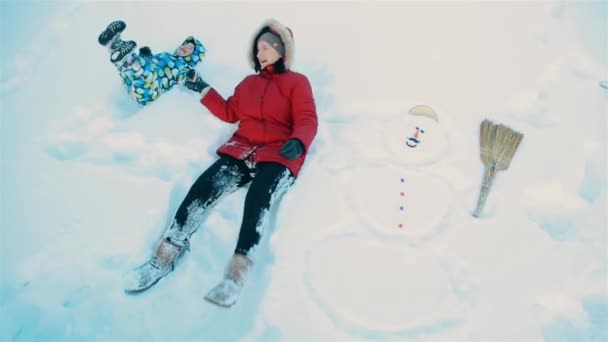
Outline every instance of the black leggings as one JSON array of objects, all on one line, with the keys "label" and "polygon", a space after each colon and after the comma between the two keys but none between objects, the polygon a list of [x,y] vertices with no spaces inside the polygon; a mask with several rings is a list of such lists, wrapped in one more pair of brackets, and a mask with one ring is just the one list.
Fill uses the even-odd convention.
[{"label": "black leggings", "polygon": [[202,173],[190,189],[175,215],[174,229],[178,229],[184,233],[187,240],[198,227],[205,211],[210,207],[223,195],[234,191],[251,182],[245,200],[243,219],[235,252],[248,256],[251,251],[260,241],[264,216],[274,202],[293,182],[295,178],[287,167],[275,162],[261,162],[250,168],[244,161],[228,156],[222,155],[218,160]]}]

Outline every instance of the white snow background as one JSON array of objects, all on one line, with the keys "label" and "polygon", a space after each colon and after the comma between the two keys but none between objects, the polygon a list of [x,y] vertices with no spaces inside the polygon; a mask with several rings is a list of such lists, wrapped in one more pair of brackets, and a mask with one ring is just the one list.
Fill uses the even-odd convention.
[{"label": "white snow background", "polygon": [[[0,1],[1,50],[0,106],[0,341],[87,340],[112,341],[275,340],[593,341],[608,340],[608,243],[606,221],[606,156],[608,77],[608,5],[604,2],[370,2],[121,2]],[[296,44],[295,70],[309,76],[317,102],[320,129],[298,181],[271,213],[255,266],[238,303],[228,310],[203,301],[204,295],[220,278],[237,240],[245,188],[225,198],[207,215],[180,267],[138,297],[123,294],[121,276],[147,259],[193,180],[216,159],[215,150],[236,128],[213,117],[190,90],[177,87],[145,108],[128,98],[105,49],[97,44],[97,35],[110,21],[119,18],[128,22],[123,37],[151,47],[153,52],[172,51],[186,36],[195,35],[207,46],[207,56],[199,68],[206,80],[227,97],[242,78],[251,73],[245,56],[254,30],[270,16],[292,27]],[[436,210],[441,222],[414,235],[378,234],[359,204],[370,196],[370,180],[386,186],[396,170],[437,176],[450,187],[424,196],[451,196],[450,205]],[[418,103],[436,108],[442,128],[449,133],[450,146],[434,162],[409,168],[389,157],[376,137]],[[525,135],[509,169],[499,174],[483,217],[471,217],[484,168],[479,158],[479,124],[485,117],[511,126]],[[374,180],[356,177],[369,171],[381,176]]]}]

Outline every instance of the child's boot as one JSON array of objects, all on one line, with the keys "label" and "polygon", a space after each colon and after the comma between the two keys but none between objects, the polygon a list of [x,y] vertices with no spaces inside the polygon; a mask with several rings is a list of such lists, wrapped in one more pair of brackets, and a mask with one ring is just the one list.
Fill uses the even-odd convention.
[{"label": "child's boot", "polygon": [[105,46],[109,43],[119,34],[126,28],[126,22],[118,20],[109,24],[105,30],[98,36],[98,41],[101,45]]},{"label": "child's boot", "polygon": [[111,54],[110,59],[111,62],[116,64],[120,62],[126,57],[134,50],[137,45],[135,41],[124,41],[120,40],[120,44],[113,50]]}]

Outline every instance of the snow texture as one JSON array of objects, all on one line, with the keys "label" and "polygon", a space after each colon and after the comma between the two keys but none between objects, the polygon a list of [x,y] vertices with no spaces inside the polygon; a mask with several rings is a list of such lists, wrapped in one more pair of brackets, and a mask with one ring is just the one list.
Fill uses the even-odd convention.
[{"label": "snow texture", "polygon": [[[0,5],[1,64],[0,79],[0,312],[0,340],[201,341],[235,340],[284,341],[376,340],[441,341],[608,341],[608,277],[606,187],[608,72],[608,5],[604,2],[412,2],[268,3],[180,2],[2,1]],[[126,94],[106,49],[97,43],[97,36],[111,20],[124,19],[128,26],[121,36],[155,52],[171,51],[189,34],[201,39],[208,53],[196,70],[225,97],[250,71],[246,56],[252,33],[271,15],[292,28],[298,53],[293,69],[308,76],[316,98],[320,129],[298,178],[265,215],[263,240],[256,248],[256,262],[234,306],[227,310],[205,302],[204,297],[220,280],[238,238],[246,187],[225,196],[196,221],[188,252],[172,272],[139,296],[125,295],[121,276],[149,259],[195,179],[216,160],[215,151],[237,128],[215,118],[199,102],[199,95],[178,85],[149,106],[141,107]],[[508,125],[525,136],[508,170],[498,173],[482,217],[472,218],[483,170],[479,154],[479,125],[484,118]],[[437,112],[440,121],[422,138],[416,157],[401,144],[414,132],[406,113],[415,105],[428,105]]]}]

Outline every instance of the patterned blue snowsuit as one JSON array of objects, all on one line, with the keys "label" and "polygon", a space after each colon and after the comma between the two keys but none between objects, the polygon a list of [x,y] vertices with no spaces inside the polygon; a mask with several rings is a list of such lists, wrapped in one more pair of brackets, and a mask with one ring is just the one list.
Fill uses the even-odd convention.
[{"label": "patterned blue snowsuit", "polygon": [[132,53],[132,62],[127,65],[118,66],[118,70],[129,95],[139,103],[145,105],[155,100],[163,93],[169,90],[177,83],[182,83],[188,71],[193,68],[203,59],[206,50],[200,41],[190,36],[181,44],[193,43],[195,48],[192,54],[186,57],[181,57],[174,53],[172,54],[165,52],[160,53],[149,56],[143,56],[137,53]]}]

